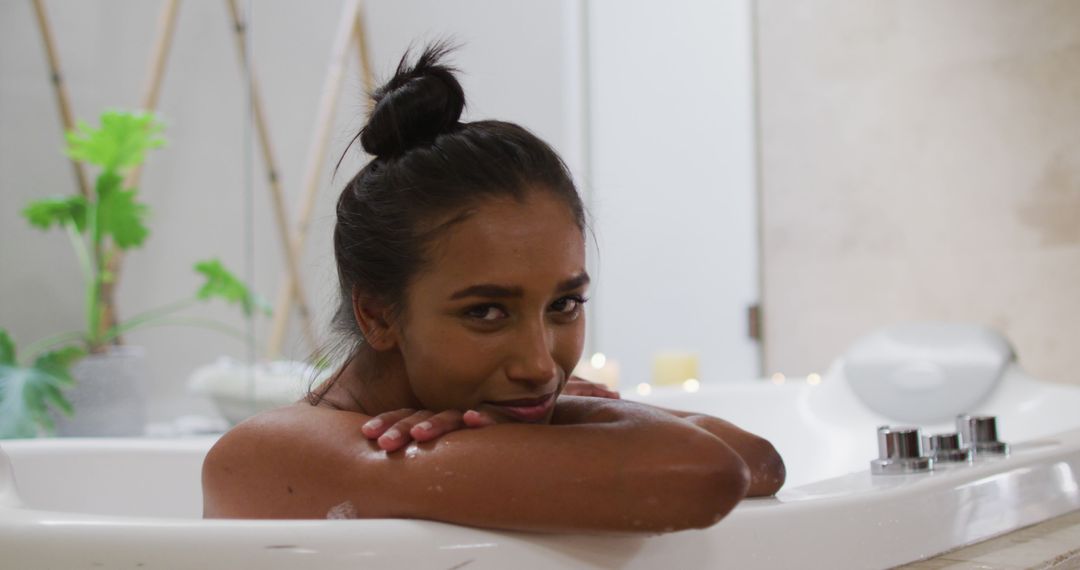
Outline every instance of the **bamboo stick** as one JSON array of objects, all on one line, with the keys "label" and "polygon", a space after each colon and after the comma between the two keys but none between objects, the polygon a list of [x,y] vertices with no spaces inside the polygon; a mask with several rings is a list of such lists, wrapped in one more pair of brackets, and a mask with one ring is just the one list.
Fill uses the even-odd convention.
[{"label": "bamboo stick", "polygon": [[[345,0],[340,20],[340,24],[333,44],[315,123],[315,129],[307,156],[303,186],[304,192],[298,207],[300,214],[296,231],[292,236],[291,243],[295,256],[300,257],[303,253],[322,171],[325,166],[325,155],[346,65],[347,51],[355,34],[355,24],[359,14],[360,0]],[[287,275],[282,280],[286,283],[279,291],[275,306],[272,329],[268,344],[268,354],[273,358],[280,353],[287,327],[291,304],[296,292],[295,282]]]},{"label": "bamboo stick", "polygon": [[[173,41],[179,4],[179,0],[167,0],[159,15],[156,39],[141,100],[141,109],[148,111],[154,111],[157,106],[164,75],[166,61]],[[126,187],[136,187],[141,177],[142,165],[138,165],[127,177]]]},{"label": "bamboo stick", "polygon": [[[155,43],[141,100],[141,108],[147,111],[156,110],[168,54],[173,41],[179,0],[166,0],[159,16]],[[113,244],[109,255],[108,270],[113,277],[112,281],[103,285],[101,295],[102,303],[104,308],[103,327],[107,330],[116,323],[115,290],[117,286],[124,254],[123,250]],[[124,185],[128,188],[137,187],[141,178],[142,164],[138,164],[128,175]],[[116,344],[123,344],[122,337],[118,335],[113,339]]]},{"label": "bamboo stick", "polygon": [[[32,0],[39,28],[42,34],[45,45],[47,58],[50,67],[51,77],[59,108],[65,134],[75,127],[75,123],[65,82],[62,75],[51,27],[48,19],[43,0]],[[81,163],[72,158],[71,159],[80,193],[87,199],[91,199],[91,186],[85,169]],[[97,329],[94,333],[101,334],[111,326],[109,319],[114,314],[102,300],[99,304],[102,318],[97,319]],[[101,260],[105,254],[101,244],[96,244],[92,253],[95,260]],[[99,300],[105,299],[105,293],[110,293],[103,284],[97,294]],[[99,352],[104,347],[92,346],[93,352]]]},{"label": "bamboo stick", "polygon": [[237,47],[242,61],[249,66],[251,100],[259,143],[266,165],[276,223],[289,276],[294,283],[297,302],[297,308],[302,320],[303,332],[311,348],[315,349],[318,345],[300,276],[298,258],[293,249],[277,164],[270,142],[259,86],[255,76],[245,42],[246,28],[235,0],[226,0],[234,25]]},{"label": "bamboo stick", "polygon": [[[54,89],[65,133],[74,128],[75,124],[65,82],[62,75],[51,27],[48,20],[43,0],[33,0],[37,22],[45,45],[47,58],[50,69],[50,76]],[[90,184],[86,172],[81,163],[75,160],[71,159],[80,193],[85,197],[90,198]]]},{"label": "bamboo stick", "polygon": [[[369,48],[365,31],[364,11],[362,4],[357,13],[354,26],[354,35],[357,41],[361,74],[365,89],[369,94],[373,92],[375,88],[375,84],[371,62]],[[366,103],[370,106],[372,102],[369,97]]]}]

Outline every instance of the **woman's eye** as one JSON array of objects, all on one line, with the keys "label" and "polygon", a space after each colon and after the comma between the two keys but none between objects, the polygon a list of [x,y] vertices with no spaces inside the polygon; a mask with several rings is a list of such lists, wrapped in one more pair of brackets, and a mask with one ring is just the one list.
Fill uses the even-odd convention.
[{"label": "woman's eye", "polygon": [[465,314],[469,317],[485,321],[495,321],[505,316],[505,312],[498,305],[478,305],[467,310]]},{"label": "woman's eye", "polygon": [[566,315],[570,315],[579,311],[586,300],[579,296],[568,296],[560,299],[551,305],[551,308],[556,312]]}]

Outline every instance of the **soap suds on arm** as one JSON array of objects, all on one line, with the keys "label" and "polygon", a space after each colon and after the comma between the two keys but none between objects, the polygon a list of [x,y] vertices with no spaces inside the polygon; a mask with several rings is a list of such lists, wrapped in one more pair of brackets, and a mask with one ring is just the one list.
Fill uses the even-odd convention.
[{"label": "soap suds on arm", "polygon": [[354,505],[349,501],[346,501],[331,508],[327,513],[326,518],[329,519],[354,519],[358,518],[358,512]]}]

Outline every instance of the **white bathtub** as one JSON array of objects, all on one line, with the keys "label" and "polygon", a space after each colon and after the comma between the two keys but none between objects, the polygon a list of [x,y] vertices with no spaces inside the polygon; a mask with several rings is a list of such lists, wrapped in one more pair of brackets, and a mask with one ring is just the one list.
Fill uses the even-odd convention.
[{"label": "white bathtub", "polygon": [[659,405],[710,412],[770,438],[788,465],[788,482],[777,498],[746,500],[727,518],[710,529],[655,536],[542,535],[487,531],[431,522],[403,520],[243,521],[201,521],[200,462],[214,439],[83,439],[3,441],[0,446],[10,456],[22,506],[4,488],[4,466],[0,464],[0,567],[24,570],[51,568],[291,568],[482,569],[617,568],[882,568],[920,559],[1080,508],[1080,389],[1036,382],[1012,366],[992,396],[975,412],[997,415],[1002,439],[1014,445],[1010,457],[917,475],[870,476],[867,463],[876,456],[876,426],[889,421],[864,409],[845,383],[828,374],[818,386],[792,379],[779,386],[767,381],[707,385],[698,393],[656,390],[647,400]]}]

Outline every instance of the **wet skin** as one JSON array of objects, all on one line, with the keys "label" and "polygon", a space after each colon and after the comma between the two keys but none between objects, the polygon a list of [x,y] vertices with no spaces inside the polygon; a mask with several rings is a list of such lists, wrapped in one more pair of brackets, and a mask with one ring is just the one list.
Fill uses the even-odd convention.
[{"label": "wet skin", "polygon": [[442,232],[424,267],[407,287],[405,311],[398,312],[357,291],[353,312],[368,342],[342,369],[319,408],[302,403],[263,414],[237,426],[212,449],[204,465],[204,513],[206,517],[321,518],[345,500],[356,506],[356,516],[423,518],[493,528],[554,531],[657,531],[707,527],[722,518],[745,494],[772,494],[783,483],[783,463],[767,441],[714,418],[604,398],[559,396],[581,354],[585,321],[582,303],[587,287],[584,239],[568,208],[545,191],[532,191],[526,200],[492,199],[475,206],[466,218]]}]

